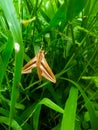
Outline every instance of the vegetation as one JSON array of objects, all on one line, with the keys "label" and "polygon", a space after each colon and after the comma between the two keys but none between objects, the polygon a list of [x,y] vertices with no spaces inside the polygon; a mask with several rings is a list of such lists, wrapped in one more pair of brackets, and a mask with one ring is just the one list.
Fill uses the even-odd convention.
[{"label": "vegetation", "polygon": [[[98,0],[22,0],[0,0],[0,129],[5,130],[11,129],[18,130],[84,130],[98,130],[98,63]],[[55,84],[43,78],[41,82],[39,81],[36,69],[32,69],[32,73],[23,75],[21,72],[22,66],[35,56],[41,48],[46,52],[45,57],[48,63],[56,77],[56,82]]]}]

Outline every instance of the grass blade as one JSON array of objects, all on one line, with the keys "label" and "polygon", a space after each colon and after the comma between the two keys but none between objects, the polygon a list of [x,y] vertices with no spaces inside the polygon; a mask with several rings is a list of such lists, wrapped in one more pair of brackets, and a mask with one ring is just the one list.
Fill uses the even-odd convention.
[{"label": "grass blade", "polygon": [[98,122],[95,112],[95,110],[89,99],[86,95],[85,93],[79,85],[73,81],[69,79],[65,78],[63,78],[63,79],[68,81],[72,83],[72,84],[76,86],[81,93],[82,97],[83,96],[85,103],[85,105],[89,113],[90,121],[92,126],[92,130],[98,130]]},{"label": "grass blade", "polygon": [[1,89],[1,85],[4,75],[6,68],[8,64],[8,62],[11,56],[13,49],[13,40],[11,34],[9,34],[8,37],[8,39],[5,49],[2,54],[0,58],[1,62],[0,60],[0,91]]},{"label": "grass blade", "polygon": [[[19,125],[15,120],[12,120],[12,122],[11,127],[15,130],[22,130],[22,129]],[[0,116],[0,123],[5,123],[3,124],[9,125],[9,118],[2,116]]]},{"label": "grass blade", "polygon": [[66,103],[65,107],[62,121],[61,130],[74,130],[75,124],[76,111],[77,105],[78,93],[78,89],[74,87],[71,87],[69,97]]},{"label": "grass blade", "polygon": [[14,41],[14,45],[18,45],[15,47],[18,47],[18,50],[15,51],[15,65],[14,72],[13,85],[11,97],[11,101],[10,114],[10,126],[13,118],[15,106],[17,95],[18,91],[18,87],[20,80],[21,74],[21,70],[23,58],[23,46],[22,37],[20,25],[18,20],[17,17],[12,0],[7,0],[9,1],[3,0],[4,1],[0,0],[1,6],[3,10],[5,16],[11,32],[12,32],[12,34]]},{"label": "grass blade", "polygon": [[34,130],[38,130],[38,129],[39,118],[41,110],[41,106],[44,105],[55,111],[60,112],[58,113],[63,113],[64,112],[62,108],[49,99],[47,98],[43,98],[45,99],[42,99],[36,107],[36,110],[33,117]]}]

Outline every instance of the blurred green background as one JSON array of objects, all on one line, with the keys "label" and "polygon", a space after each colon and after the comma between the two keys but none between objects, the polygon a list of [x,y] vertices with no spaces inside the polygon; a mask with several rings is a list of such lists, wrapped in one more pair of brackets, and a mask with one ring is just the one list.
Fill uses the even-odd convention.
[{"label": "blurred green background", "polygon": [[[98,130],[98,0],[12,0],[0,0],[0,129],[3,130],[59,130]],[[56,85],[47,80],[43,78],[41,82],[39,81],[36,69],[32,70],[32,73],[23,75],[21,72],[22,66],[26,63],[36,55],[42,47],[45,52],[45,57],[54,74],[56,77]]]}]

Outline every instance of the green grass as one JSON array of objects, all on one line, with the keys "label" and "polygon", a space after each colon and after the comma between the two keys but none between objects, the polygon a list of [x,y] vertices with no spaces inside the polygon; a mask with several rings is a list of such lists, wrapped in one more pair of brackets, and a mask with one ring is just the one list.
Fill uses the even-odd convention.
[{"label": "green grass", "polygon": [[[21,1],[4,0],[0,0],[0,129],[11,130],[11,129],[18,130],[82,130],[86,130],[90,129],[94,130],[98,130],[98,87],[98,0],[72,0],[61,0],[63,1],[57,0],[28,0]],[[21,74],[21,69],[23,65],[36,55],[41,48],[46,52],[45,57],[48,63],[56,77],[57,81],[55,85],[43,78],[41,82],[39,81],[36,69],[33,70],[31,74]]]}]

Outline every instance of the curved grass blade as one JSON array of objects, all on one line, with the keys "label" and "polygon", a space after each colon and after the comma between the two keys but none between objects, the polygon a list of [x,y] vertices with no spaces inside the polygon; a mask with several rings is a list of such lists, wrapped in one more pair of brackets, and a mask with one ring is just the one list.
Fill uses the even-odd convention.
[{"label": "curved grass blade", "polygon": [[60,113],[64,113],[64,110],[59,106],[49,99],[47,98],[42,99],[38,104],[37,103],[36,109],[34,113],[33,118],[34,130],[38,130],[39,118],[42,105],[44,105],[55,111]]}]

